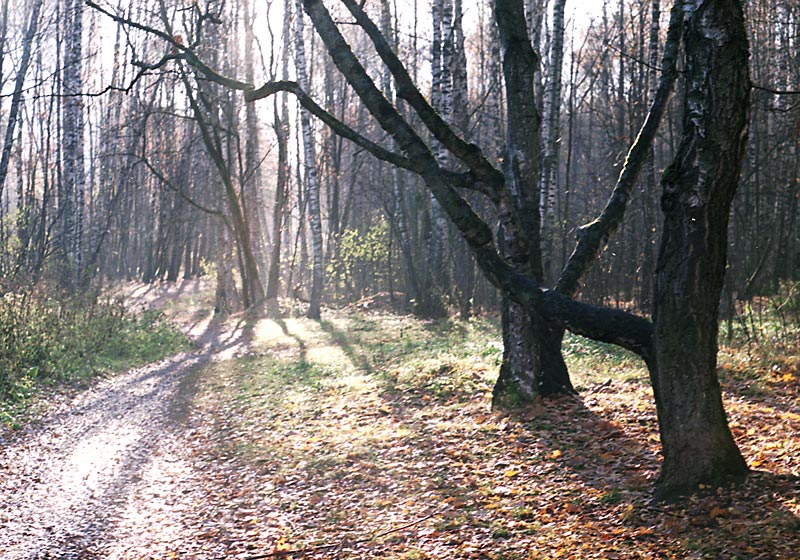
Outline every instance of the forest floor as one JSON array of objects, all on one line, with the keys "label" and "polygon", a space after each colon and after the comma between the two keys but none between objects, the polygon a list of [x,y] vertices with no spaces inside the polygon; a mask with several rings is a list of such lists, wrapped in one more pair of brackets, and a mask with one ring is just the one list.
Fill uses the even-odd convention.
[{"label": "forest floor", "polygon": [[660,460],[657,428],[647,376],[635,358],[609,347],[573,338],[564,348],[580,397],[546,400],[543,410],[503,418],[490,414],[489,399],[501,352],[496,321],[481,319],[428,323],[392,313],[378,298],[342,311],[326,311],[323,322],[297,318],[255,320],[243,315],[219,324],[211,319],[209,293],[197,282],[155,288],[135,287],[127,292],[134,306],[160,306],[197,340],[197,350],[96,382],[91,388],[61,395],[41,417],[15,431],[0,434],[0,557],[4,559],[203,559],[312,558],[467,559],[623,558],[800,559],[800,360],[794,338],[780,354],[760,355],[753,347],[723,350],[720,361],[726,408],[736,440],[754,472],[741,486],[699,490],[699,495],[666,505],[649,503]]}]

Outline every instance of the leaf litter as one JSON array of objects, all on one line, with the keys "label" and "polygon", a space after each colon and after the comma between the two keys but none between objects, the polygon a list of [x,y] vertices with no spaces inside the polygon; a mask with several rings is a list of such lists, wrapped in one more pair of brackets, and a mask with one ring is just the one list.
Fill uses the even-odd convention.
[{"label": "leaf litter", "polygon": [[[749,390],[754,376],[723,371],[726,405],[733,432],[754,473],[738,487],[700,488],[698,495],[670,504],[650,504],[650,495],[661,460],[651,392],[641,371],[568,356],[581,396],[547,399],[541,409],[502,418],[489,412],[491,386],[499,358],[496,324],[486,320],[430,324],[378,311],[348,310],[329,313],[326,321],[241,319],[215,333],[216,349],[174,359],[173,373],[160,376],[158,364],[109,380],[21,433],[5,437],[1,456],[0,546],[5,558],[234,558],[389,558],[406,559],[685,558],[792,559],[800,548],[800,418],[797,371],[791,359],[776,372],[764,371],[757,391]],[[79,470],[73,457],[89,449],[106,450]]]}]

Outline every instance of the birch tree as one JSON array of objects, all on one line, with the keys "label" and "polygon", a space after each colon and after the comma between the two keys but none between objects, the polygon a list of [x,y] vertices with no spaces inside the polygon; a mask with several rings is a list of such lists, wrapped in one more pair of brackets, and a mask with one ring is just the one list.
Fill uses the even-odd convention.
[{"label": "birch tree", "polygon": [[84,158],[84,108],[81,96],[83,85],[82,73],[83,65],[82,49],[83,35],[83,14],[84,4],[79,0],[64,0],[63,14],[65,23],[63,67],[62,138],[62,173],[59,192],[59,203],[61,258],[61,281],[67,287],[73,287],[77,285],[81,271],[84,199],[85,191]]},{"label": "birch tree", "polygon": [[[319,319],[324,278],[324,260],[320,202],[320,190],[317,172],[315,145],[309,115],[305,109],[300,110],[300,123],[303,140],[304,166],[308,191],[308,209],[311,233],[312,251],[312,282],[309,305],[307,314],[308,318]],[[301,0],[295,0],[295,60],[298,83],[303,91],[309,91],[304,40],[304,34],[303,13]]]},{"label": "birch tree", "polygon": [[[446,121],[452,120],[453,95],[453,11],[452,0],[434,0],[431,4],[431,19],[433,26],[431,46],[431,104]],[[430,216],[430,224],[427,231],[426,244],[430,251],[430,258],[423,260],[423,266],[427,269],[426,279],[430,284],[422,289],[431,292],[430,310],[425,314],[433,317],[445,315],[444,299],[448,284],[446,251],[447,219],[438,201],[431,195],[429,208]],[[433,145],[435,154],[439,164],[446,167],[449,163],[448,151],[434,138]]]},{"label": "birch tree", "polygon": [[554,244],[552,238],[557,232],[555,221],[557,184],[559,165],[559,157],[561,141],[561,96],[565,22],[564,15],[566,0],[553,0],[551,50],[549,60],[549,70],[544,97],[543,150],[540,196],[540,205],[544,259],[543,272],[545,279],[549,279],[554,257]]}]

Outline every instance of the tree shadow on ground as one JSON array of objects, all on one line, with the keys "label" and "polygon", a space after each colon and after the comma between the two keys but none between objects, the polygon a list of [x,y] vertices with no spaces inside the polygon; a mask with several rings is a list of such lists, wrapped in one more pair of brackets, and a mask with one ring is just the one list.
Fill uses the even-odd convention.
[{"label": "tree shadow on ground", "polygon": [[339,346],[355,367],[359,369],[364,373],[368,375],[373,375],[374,371],[368,356],[364,353],[356,348],[346,333],[336,328],[332,322],[321,319],[318,323],[322,330],[329,335],[334,343]]},{"label": "tree shadow on ground", "polygon": [[[668,504],[651,505],[651,491],[660,464],[657,428],[650,395],[641,384],[616,381],[588,384],[580,400],[570,397],[546,400],[543,416],[496,417],[488,411],[491,386],[483,372],[466,369],[458,363],[442,359],[437,367],[398,379],[392,360],[403,361],[402,343],[385,355],[377,356],[375,338],[364,334],[381,327],[380,321],[357,320],[351,330],[338,321],[316,322],[322,332],[277,322],[285,336],[293,338],[292,355],[281,345],[277,364],[312,359],[307,352],[329,344],[338,347],[349,362],[335,365],[348,375],[355,371],[367,381],[360,387],[335,385],[337,372],[325,367],[316,378],[286,375],[285,387],[266,385],[281,398],[231,393],[237,414],[209,428],[209,456],[226,456],[239,472],[261,472],[261,509],[286,519],[295,547],[336,544],[342,558],[554,558],[568,551],[574,558],[790,558],[800,545],[793,505],[798,498],[796,478],[758,471],[741,486],[702,491],[699,495]],[[281,393],[305,390],[305,400],[289,401]],[[331,558],[329,550],[305,554],[309,558]],[[370,536],[392,527],[398,530],[370,540]],[[258,351],[270,355],[269,340]],[[258,400],[258,409],[246,408]]]},{"label": "tree shadow on ground", "polygon": [[[408,482],[425,480],[440,504],[470,504],[460,522],[450,529],[452,539],[464,539],[465,524],[479,530],[488,527],[507,544],[515,538],[528,542],[532,530],[551,535],[557,545],[542,545],[542,551],[554,554],[565,543],[579,548],[590,542],[595,557],[601,549],[620,557],[657,557],[661,554],[694,555],[711,558],[781,558],[800,547],[799,519],[785,504],[798,500],[797,478],[790,475],[756,472],[743,485],[701,490],[697,495],[666,504],[651,504],[651,491],[661,463],[654,408],[637,408],[624,401],[614,403],[613,392],[625,390],[625,383],[597,384],[597,390],[607,393],[601,413],[586,406],[582,400],[566,397],[548,400],[542,417],[487,420],[485,412],[474,406],[475,395],[459,392],[462,388],[433,383],[412,387],[400,387],[383,378],[380,412],[408,434],[405,439],[414,443],[394,460],[407,466],[401,476]],[[368,356],[358,348],[358,340],[328,323],[323,328],[359,368],[373,375]],[[392,488],[392,484],[369,469],[362,474],[376,487]],[[753,506],[759,496],[769,504],[767,510]],[[430,502],[430,490],[419,497]],[[444,377],[451,373],[446,368],[438,372]],[[584,396],[591,401],[593,387]],[[381,471],[390,472],[385,464]]]}]

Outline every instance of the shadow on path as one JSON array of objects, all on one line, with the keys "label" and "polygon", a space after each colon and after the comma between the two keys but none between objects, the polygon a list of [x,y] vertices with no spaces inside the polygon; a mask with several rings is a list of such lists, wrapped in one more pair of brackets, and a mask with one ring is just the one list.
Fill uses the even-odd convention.
[{"label": "shadow on path", "polygon": [[154,461],[163,461],[172,451],[169,447],[175,445],[170,433],[175,420],[186,413],[189,404],[180,401],[191,394],[191,387],[186,383],[187,375],[227,352],[246,348],[252,335],[252,325],[244,321],[231,330],[212,319],[199,338],[197,351],[181,354],[101,381],[75,397],[68,409],[55,412],[17,436],[0,450],[0,467],[4,473],[0,485],[0,548],[4,560],[50,558],[71,559],[104,557],[98,548],[123,520],[134,492]]}]

